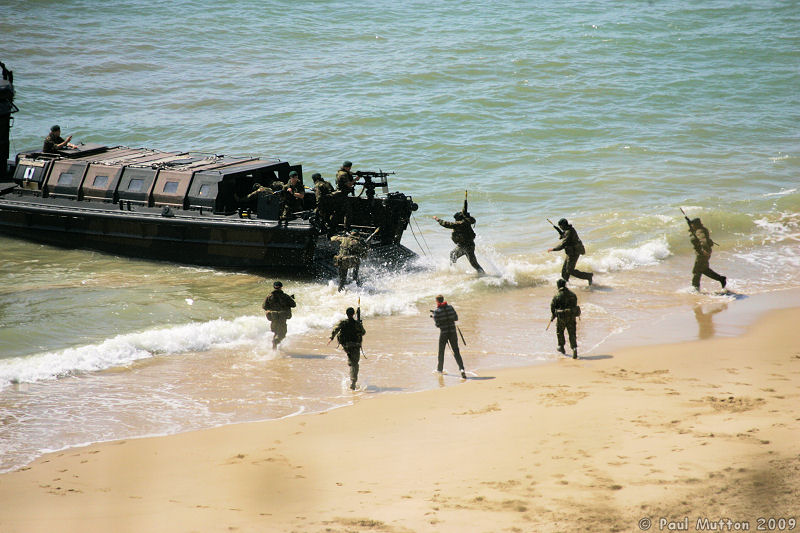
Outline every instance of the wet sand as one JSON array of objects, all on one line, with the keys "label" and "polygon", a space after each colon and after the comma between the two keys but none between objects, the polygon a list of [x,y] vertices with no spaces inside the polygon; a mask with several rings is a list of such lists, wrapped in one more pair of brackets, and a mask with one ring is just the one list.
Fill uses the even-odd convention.
[{"label": "wet sand", "polygon": [[553,364],[491,371],[461,384],[454,374],[440,378],[458,385],[416,393],[355,397],[354,405],[323,413],[167,436],[98,444],[46,455],[23,469],[0,476],[0,532],[207,531],[400,532],[417,531],[638,531],[641,518],[651,519],[652,531],[667,530],[670,520],[694,530],[698,519],[745,521],[756,531],[759,518],[796,518],[800,499],[800,421],[796,407],[800,396],[800,308],[768,312],[742,336],[594,353],[576,361],[565,358]]}]

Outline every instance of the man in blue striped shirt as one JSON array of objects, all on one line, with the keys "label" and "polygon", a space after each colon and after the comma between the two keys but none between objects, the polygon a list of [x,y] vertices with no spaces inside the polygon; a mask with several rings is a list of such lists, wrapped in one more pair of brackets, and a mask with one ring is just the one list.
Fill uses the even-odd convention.
[{"label": "man in blue striped shirt", "polygon": [[454,357],[461,373],[461,378],[466,379],[466,375],[458,344],[457,330],[455,322],[458,320],[458,316],[454,308],[445,301],[443,295],[436,295],[437,309],[433,311],[433,317],[435,324],[440,330],[437,372],[443,373],[444,355],[445,346],[449,343],[453,352]]}]

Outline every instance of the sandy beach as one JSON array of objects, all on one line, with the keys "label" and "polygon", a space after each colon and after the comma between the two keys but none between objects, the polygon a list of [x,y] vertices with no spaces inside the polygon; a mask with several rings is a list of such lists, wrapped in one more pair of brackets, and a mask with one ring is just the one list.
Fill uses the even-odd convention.
[{"label": "sandy beach", "polygon": [[797,406],[800,395],[800,308],[766,313],[743,336],[621,350],[547,365],[490,372],[455,386],[411,394],[383,395],[329,412],[169,436],[104,443],[50,454],[17,471],[0,476],[0,532],[196,532],[219,531],[336,532],[640,531],[648,526],[654,531],[717,526],[718,530],[769,527],[769,519],[797,520],[800,495],[800,422]]}]

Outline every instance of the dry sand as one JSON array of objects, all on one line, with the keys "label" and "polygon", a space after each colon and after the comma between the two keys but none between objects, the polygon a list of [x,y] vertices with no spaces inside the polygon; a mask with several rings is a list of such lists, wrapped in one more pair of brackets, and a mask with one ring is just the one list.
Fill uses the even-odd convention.
[{"label": "dry sand", "polygon": [[651,531],[668,530],[660,517],[695,531],[698,519],[744,521],[755,532],[759,518],[799,518],[800,486],[800,309],[770,312],[741,337],[633,349],[530,368],[498,371],[458,386],[412,394],[384,395],[330,412],[170,436],[99,444],[47,455],[19,471],[0,476],[0,530],[4,532],[187,532],[191,531],[362,532],[639,531],[640,518],[652,519]]}]

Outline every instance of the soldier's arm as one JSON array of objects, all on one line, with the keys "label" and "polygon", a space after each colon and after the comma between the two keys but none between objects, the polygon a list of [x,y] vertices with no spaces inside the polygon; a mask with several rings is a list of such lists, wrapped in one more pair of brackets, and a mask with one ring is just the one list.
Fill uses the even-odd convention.
[{"label": "soldier's arm", "polygon": [[340,330],[341,328],[341,323],[339,323],[332,331],[330,337],[331,341],[333,339]]},{"label": "soldier's arm", "polygon": [[452,318],[454,322],[458,321],[458,316],[456,311],[451,305],[452,313]]},{"label": "soldier's arm", "polygon": [[450,229],[456,228],[458,224],[453,222],[446,221],[441,219],[437,219],[437,222],[443,227]]}]

